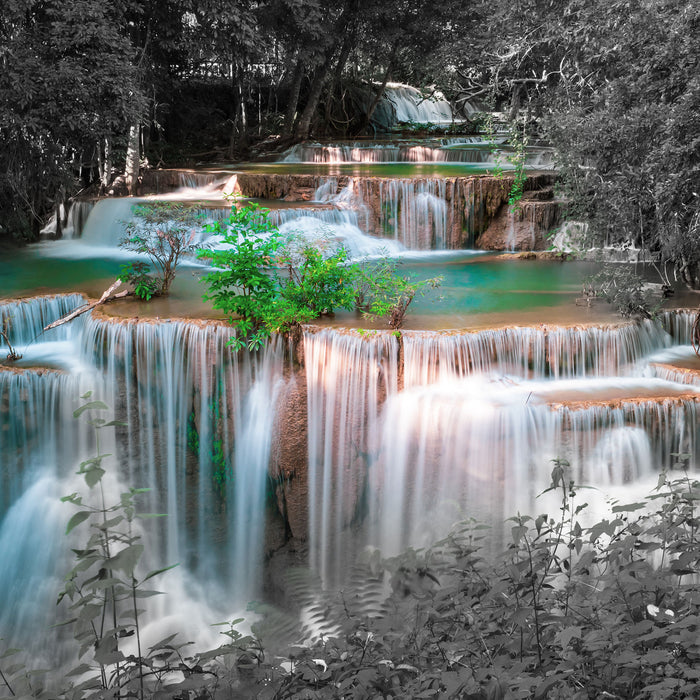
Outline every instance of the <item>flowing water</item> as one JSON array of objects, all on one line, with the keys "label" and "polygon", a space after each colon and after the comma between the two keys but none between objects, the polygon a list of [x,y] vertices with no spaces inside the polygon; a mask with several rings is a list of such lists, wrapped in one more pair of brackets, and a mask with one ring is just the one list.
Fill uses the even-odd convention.
[{"label": "flowing water", "polygon": [[[142,498],[144,511],[168,514],[144,530],[150,568],[180,563],[161,584],[169,591],[150,607],[151,617],[200,637],[207,625],[237,616],[248,600],[285,598],[273,562],[291,554],[329,587],[342,582],[349,565],[364,547],[378,547],[385,555],[428,544],[461,518],[476,517],[490,525],[494,547],[503,539],[504,519],[518,512],[552,512],[558,505],[538,496],[547,486],[553,458],[566,459],[573,480],[636,499],[658,469],[671,466],[674,453],[688,453],[697,467],[700,368],[689,345],[693,313],[668,310],[655,321],[611,323],[609,314],[573,307],[586,266],[482,258],[472,252],[446,253],[456,226],[477,227],[488,197],[479,180],[452,180],[490,156],[478,139],[462,143],[305,145],[286,155],[286,163],[238,168],[235,179],[223,171],[163,175],[155,197],[194,202],[208,221],[226,216],[224,191],[242,183],[246,171],[281,176],[311,168],[304,201],[276,202],[271,216],[282,230],[343,243],[355,258],[389,253],[404,259],[407,275],[444,275],[442,299],[417,300],[408,331],[345,329],[338,325],[368,325],[363,319],[342,317],[326,327],[308,327],[295,348],[278,339],[258,353],[233,353],[227,343],[232,330],[220,320],[204,320],[198,278],[204,270],[193,261],[179,273],[171,298],[149,306],[124,301],[43,334],[43,327],[86,302],[79,293],[8,300],[42,286],[99,294],[125,257],[118,245],[137,199],[101,200],[79,210],[66,240],[43,243],[0,263],[0,324],[23,359],[0,362],[0,596],[0,636],[52,662],[60,658],[58,636],[35,633],[56,616],[54,601],[70,562],[71,539],[61,535],[73,510],[59,496],[88,489],[75,474],[78,464],[96,451],[94,434],[74,413],[86,391],[107,403],[121,424],[103,430],[101,450],[110,453],[108,498],[115,500],[126,486],[150,489]],[[464,208],[457,223],[454,202]]]}]

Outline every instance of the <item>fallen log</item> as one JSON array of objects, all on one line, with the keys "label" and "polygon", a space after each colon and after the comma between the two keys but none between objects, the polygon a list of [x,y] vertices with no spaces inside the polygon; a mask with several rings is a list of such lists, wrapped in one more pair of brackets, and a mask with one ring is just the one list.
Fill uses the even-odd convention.
[{"label": "fallen log", "polygon": [[46,326],[43,330],[46,331],[69,322],[75,318],[91,310],[97,306],[116,299],[126,297],[129,293],[128,289],[115,294],[115,290],[122,284],[122,280],[116,280],[102,295],[99,300],[93,301],[74,310],[65,316],[57,320]]}]

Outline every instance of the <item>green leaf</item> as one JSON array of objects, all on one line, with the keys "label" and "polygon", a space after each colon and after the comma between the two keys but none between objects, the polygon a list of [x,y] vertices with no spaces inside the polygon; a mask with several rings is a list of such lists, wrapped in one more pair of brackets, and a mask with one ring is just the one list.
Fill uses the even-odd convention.
[{"label": "green leaf", "polygon": [[88,410],[107,410],[110,408],[102,401],[97,400],[87,403],[77,409],[73,412],[73,417],[77,418],[81,415]]},{"label": "green leaf", "polygon": [[106,472],[100,467],[95,466],[90,469],[84,472],[85,477],[85,481],[88,487],[92,488],[99,483]]},{"label": "green leaf", "polygon": [[180,565],[177,563],[172,565],[156,570],[150,572],[141,580],[141,584],[142,583],[160,574],[170,570]]},{"label": "green leaf", "polygon": [[129,576],[133,576],[134,570],[144,550],[144,546],[139,544],[129,546],[122,550],[113,557],[107,560],[105,565],[107,569],[120,570]]},{"label": "green leaf", "polygon": [[123,421],[113,420],[104,423],[97,427],[101,428],[105,428],[113,426],[118,426],[123,427],[128,426],[128,423]]},{"label": "green leaf", "polygon": [[83,522],[90,517],[91,513],[90,511],[79,511],[72,516],[68,523],[65,534],[69,534],[76,526]]}]

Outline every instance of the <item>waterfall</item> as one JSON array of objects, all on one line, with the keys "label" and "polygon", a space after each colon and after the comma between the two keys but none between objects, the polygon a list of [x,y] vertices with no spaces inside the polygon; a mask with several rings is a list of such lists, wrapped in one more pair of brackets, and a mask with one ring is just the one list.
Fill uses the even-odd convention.
[{"label": "waterfall", "polygon": [[[603,488],[634,483],[673,463],[672,453],[693,453],[700,439],[696,399],[685,398],[686,388],[658,381],[654,388],[663,400],[636,399],[634,394],[648,392],[649,383],[637,379],[622,383],[616,379],[576,380],[550,385],[534,381],[502,382],[478,376],[412,388],[389,398],[384,413],[378,461],[372,469],[373,477],[369,540],[386,554],[395,554],[408,546],[425,546],[446,534],[452,524],[472,516],[492,527],[496,547],[501,538],[504,519],[514,513],[556,512],[556,500],[539,502],[537,496],[549,486],[550,461],[556,458],[567,459],[574,481]],[[566,394],[592,397],[581,404],[557,403],[553,388]],[[628,396],[614,402],[602,399],[611,390]]]},{"label": "waterfall", "polygon": [[108,385],[122,387],[117,396],[116,414],[127,417],[128,425],[121,450],[127,472],[123,479],[162,495],[153,506],[168,515],[161,556],[164,560],[181,562],[203,581],[228,579],[227,590],[228,599],[243,602],[256,591],[252,585],[259,575],[264,536],[259,519],[264,511],[264,476],[267,472],[275,411],[275,399],[282,383],[283,351],[282,343],[273,343],[259,355],[232,353],[226,344],[232,332],[227,326],[178,322],[143,323],[90,321],[83,337],[83,351],[107,377]]},{"label": "waterfall", "polygon": [[382,179],[379,188],[380,204],[387,230],[395,239],[410,249],[433,250],[442,250],[446,248],[447,231],[449,218],[446,197],[447,182],[443,179],[418,180],[412,179]]},{"label": "waterfall", "polygon": [[476,373],[493,372],[524,377],[545,377],[560,378],[580,376],[601,376],[635,372],[635,365],[651,353],[670,345],[670,339],[658,322],[644,321],[638,324],[628,324],[612,327],[532,327],[492,329],[461,334],[445,332],[403,332],[405,366],[404,381],[407,387],[429,384],[453,377],[458,378]]},{"label": "waterfall", "polygon": [[469,141],[470,147],[444,146],[437,142],[427,145],[418,145],[410,143],[381,143],[363,142],[328,144],[312,143],[297,144],[287,151],[279,161],[286,163],[314,163],[325,164],[348,163],[415,163],[438,162],[465,163],[484,163],[492,161],[492,153],[488,143],[476,138],[474,141]]},{"label": "waterfall", "polygon": [[397,339],[388,333],[365,337],[328,330],[304,335],[304,352],[308,401],[309,559],[312,569],[319,573],[323,581],[337,581],[349,554],[340,534],[353,520],[364,489],[368,466],[372,460],[371,451],[377,440],[379,402],[387,395],[396,392],[398,373],[397,359],[398,349]]},{"label": "waterfall", "polygon": [[435,91],[431,94],[424,96],[422,92],[414,87],[397,83],[387,83],[380,105],[384,109],[389,109],[393,112],[395,121],[400,122],[433,123],[453,122],[453,116],[451,107],[442,94]]},{"label": "waterfall", "polygon": [[[0,367],[0,555],[8,565],[0,574],[0,593],[13,604],[0,612],[0,629],[6,638],[19,638],[37,607],[48,605],[67,566],[58,553],[71,545],[58,536],[70,514],[53,506],[60,495],[86,488],[73,482],[77,465],[94,452],[94,438],[85,424],[71,415],[88,389],[126,423],[103,431],[114,482],[106,487],[108,500],[117,500],[125,485],[148,488],[141,510],[167,514],[147,537],[150,569],[179,562],[168,596],[154,601],[150,617],[164,620],[199,600],[196,619],[218,621],[262,592],[265,557],[294,536],[298,552],[308,543],[308,565],[328,587],[342,582],[345,568],[364,544],[380,547],[388,555],[407,545],[424,546],[463,517],[477,517],[491,525],[493,542],[502,542],[505,518],[517,512],[556,512],[557,502],[537,497],[548,485],[552,458],[566,458],[575,482],[633,491],[658,468],[672,466],[672,453],[695,454],[700,437],[697,410],[700,391],[694,384],[669,382],[661,367],[681,367],[692,359],[689,346],[673,346],[689,329],[691,313],[680,311],[654,321],[607,326],[501,328],[462,333],[406,331],[401,333],[306,328],[295,365],[282,339],[273,340],[264,351],[235,353],[226,345],[232,330],[221,322],[143,320],[85,316],[60,330],[62,347],[46,343],[50,367],[59,362],[50,352],[73,356],[64,369]],[[83,302],[80,294],[3,303],[0,312],[20,338],[31,339],[44,324]],[[31,561],[25,555],[37,532],[43,543]],[[24,589],[36,596],[36,607],[25,604]]]},{"label": "waterfall", "polygon": [[[71,324],[62,325],[44,333],[43,328],[86,303],[86,298],[79,294],[69,294],[67,295],[55,295],[8,302],[0,302],[0,328],[5,330],[13,346],[25,346],[39,339],[43,342],[65,340],[73,336],[76,332],[76,325],[80,325],[80,320]],[[0,353],[4,341],[0,338]]]},{"label": "waterfall", "polygon": [[674,343],[679,344],[691,344],[692,328],[698,311],[694,309],[690,310],[682,310],[662,311],[659,315],[662,325],[672,337]]},{"label": "waterfall", "polygon": [[[86,250],[93,248],[107,248],[116,249],[127,236],[126,226],[135,221],[134,207],[145,205],[162,200],[139,198],[106,198],[98,201],[92,209],[84,226],[80,242]],[[200,221],[192,227],[196,234],[195,242],[207,243],[209,237],[204,229],[207,224],[217,221],[224,221],[230,216],[231,210],[226,206],[209,206],[200,202],[192,202]],[[167,221],[162,224],[167,228],[176,224],[176,221]],[[173,196],[170,201],[187,201]],[[134,253],[124,253],[130,257],[134,257]]]}]

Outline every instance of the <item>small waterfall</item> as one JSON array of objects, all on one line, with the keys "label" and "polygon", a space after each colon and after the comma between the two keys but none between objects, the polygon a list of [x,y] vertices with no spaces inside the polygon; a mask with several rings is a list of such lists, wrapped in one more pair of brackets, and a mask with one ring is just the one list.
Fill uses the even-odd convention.
[{"label": "small waterfall", "polygon": [[[60,214],[62,223],[61,230],[61,236],[64,240],[79,237],[90,212],[95,205],[95,201],[91,200],[75,200],[65,205],[60,205]],[[39,232],[44,236],[55,237],[58,230],[58,224],[55,211],[46,226]]]},{"label": "small waterfall", "polygon": [[694,452],[700,438],[696,400],[683,398],[683,388],[661,382],[654,386],[661,396],[669,394],[664,400],[629,399],[587,401],[580,404],[552,403],[558,392],[604,397],[609,390],[631,395],[649,390],[644,379],[620,383],[617,379],[576,380],[562,383],[489,381],[481,375],[466,379],[414,387],[389,398],[383,414],[381,447],[377,464],[372,468],[373,480],[369,541],[391,555],[408,546],[424,546],[444,535],[452,524],[471,516],[491,525],[496,542],[503,536],[504,519],[514,513],[556,512],[557,502],[535,500],[548,487],[551,460],[558,457],[568,460],[575,483],[604,487],[632,484],[673,463],[672,452]]},{"label": "small waterfall", "polygon": [[[86,249],[97,247],[116,249],[126,237],[126,226],[135,219],[133,208],[142,205],[147,205],[159,200],[140,198],[106,198],[98,201],[91,211],[83,230],[80,241]],[[191,227],[196,236],[196,242],[204,242],[208,241],[208,235],[204,230],[205,225],[216,221],[225,221],[230,215],[230,208],[196,204],[196,212],[200,220]],[[174,222],[164,222],[165,227],[173,226]],[[173,198],[174,202],[183,200]]]},{"label": "small waterfall", "polygon": [[[90,213],[96,202],[92,200],[76,200],[65,206],[61,204],[60,209],[61,220],[64,222],[61,227],[61,237],[64,239],[71,239],[79,237]],[[57,221],[55,211],[46,226],[40,231],[43,236],[55,237],[58,229]]]},{"label": "small waterfall", "polygon": [[310,564],[324,582],[337,582],[350,553],[339,535],[358,515],[357,509],[366,485],[367,470],[373,458],[370,452],[377,439],[379,404],[386,396],[396,392],[398,379],[398,342],[393,335],[384,333],[366,337],[327,330],[304,335],[304,352],[308,400],[308,449],[309,513],[308,517]]},{"label": "small waterfall", "polygon": [[442,94],[437,92],[424,96],[421,91],[414,87],[397,83],[387,83],[380,105],[384,109],[388,109],[393,112],[395,121],[400,122],[429,123],[444,123],[453,121],[453,115],[451,107]]},{"label": "small waterfall", "polygon": [[351,259],[359,259],[375,256],[391,255],[396,256],[403,250],[403,246],[394,241],[370,236],[363,233],[355,223],[357,219],[356,215],[350,214],[346,217],[337,217],[342,219],[337,223],[329,223],[325,217],[306,216],[291,220],[280,225],[279,230],[282,235],[299,235],[306,240],[331,242],[345,247]]},{"label": "small waterfall", "polygon": [[359,228],[358,215],[356,211],[329,207],[327,208],[290,208],[274,209],[270,211],[269,219],[274,224],[278,226],[282,226],[303,218],[311,217],[331,226],[340,225],[352,225]]},{"label": "small waterfall", "polygon": [[145,171],[140,191],[145,194],[162,195],[172,195],[176,198],[184,193],[196,191],[220,197],[222,187],[227,180],[228,176],[219,172],[213,172],[190,170],[181,170],[158,169]]},{"label": "small waterfall", "polygon": [[[74,336],[76,332],[76,326],[80,325],[81,320],[60,326],[47,332],[43,331],[44,327],[64,316],[86,303],[86,298],[79,294],[45,296],[9,302],[0,302],[0,329],[5,329],[11,343],[15,346],[24,346],[40,338],[40,342],[66,340]],[[4,341],[0,338],[0,353]]]},{"label": "small waterfall", "polygon": [[314,197],[315,202],[323,203],[334,202],[338,188],[338,180],[334,177],[323,177],[315,192]]},{"label": "small waterfall", "polygon": [[700,359],[691,345],[683,345],[670,348],[662,352],[655,354],[648,358],[648,374],[653,377],[682,384],[700,385]]},{"label": "small waterfall", "polygon": [[693,309],[681,309],[677,310],[662,311],[659,316],[663,326],[671,336],[675,344],[690,345],[693,325],[698,311]]},{"label": "small waterfall", "polygon": [[379,193],[381,210],[384,216],[384,222],[387,232],[409,249],[432,250],[442,250],[446,248],[447,232],[449,221],[446,199],[447,182],[443,179],[418,180],[412,179],[383,179],[380,183]]},{"label": "small waterfall", "polygon": [[289,149],[279,162],[294,163],[314,163],[325,164],[348,163],[424,163],[428,162],[483,163],[493,161],[490,147],[481,140],[476,139],[465,143],[475,144],[468,148],[442,145],[437,142],[427,145],[418,145],[410,143],[378,143],[364,142],[329,144],[311,143],[298,144]]},{"label": "small waterfall", "polygon": [[670,340],[659,324],[650,320],[637,324],[629,324],[607,328],[594,327],[532,327],[492,329],[461,334],[442,332],[403,332],[404,362],[404,383],[406,387],[419,386],[480,373],[490,372],[521,377],[546,377],[558,378],[626,374],[635,370],[635,365],[651,353],[668,346]]}]

